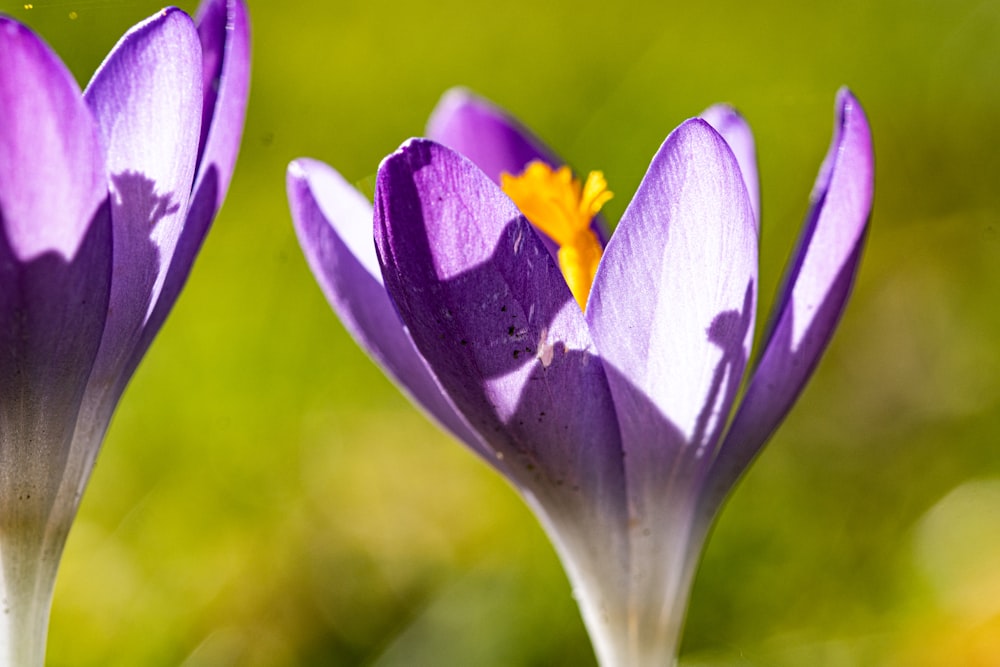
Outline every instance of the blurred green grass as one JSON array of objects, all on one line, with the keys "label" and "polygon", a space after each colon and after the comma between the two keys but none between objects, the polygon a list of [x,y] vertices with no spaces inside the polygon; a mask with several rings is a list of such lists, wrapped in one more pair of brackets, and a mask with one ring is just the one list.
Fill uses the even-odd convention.
[{"label": "blurred green grass", "polygon": [[[621,214],[659,143],[677,123],[719,100],[736,104],[756,130],[763,198],[761,301],[767,305],[799,228],[813,179],[830,139],[834,91],[849,84],[866,107],[875,135],[877,175],[874,225],[855,295],[831,349],[798,406],[731,498],[712,536],[694,587],[681,662],[687,666],[998,665],[996,588],[983,584],[977,606],[955,601],[955,590],[971,590],[988,569],[967,564],[999,562],[995,520],[948,532],[941,517],[999,517],[995,494],[974,492],[1000,477],[999,345],[1000,169],[1000,4],[991,2],[924,0],[824,3],[549,2],[322,2],[268,3],[250,0],[254,29],[254,77],[243,150],[229,196],[181,299],[123,398],[67,547],[56,592],[49,645],[49,665],[584,665],[594,661],[569,588],[552,550],[532,516],[503,482],[414,411],[347,337],[310,276],[293,234],[284,196],[284,169],[297,156],[321,158],[361,184],[402,140],[419,133],[443,90],[464,84],[513,111],[579,169],[602,168],[617,196],[607,207],[611,220]],[[57,49],[83,85],[123,31],[161,6],[144,0],[0,2],[0,9],[31,25]]]}]

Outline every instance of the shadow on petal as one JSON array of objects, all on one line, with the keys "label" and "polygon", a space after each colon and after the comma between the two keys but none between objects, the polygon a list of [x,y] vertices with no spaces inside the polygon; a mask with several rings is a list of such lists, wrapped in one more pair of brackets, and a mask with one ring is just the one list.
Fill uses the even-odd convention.
[{"label": "shadow on petal", "polygon": [[197,189],[192,195],[184,225],[181,231],[161,289],[144,324],[140,340],[133,351],[132,358],[125,370],[126,376],[130,376],[139,363],[168,316],[186,282],[216,214],[219,195],[219,173],[215,165],[209,165],[202,175]]},{"label": "shadow on petal", "polygon": [[[729,412],[737,394],[747,362],[747,356],[742,342],[746,339],[753,322],[754,295],[753,282],[747,284],[742,311],[728,310],[716,316],[708,328],[708,340],[720,348],[723,353],[714,372],[706,403],[697,420],[692,442],[702,451],[707,447],[715,448],[726,425]],[[709,424],[714,405],[722,407],[714,424]]]},{"label": "shadow on petal", "polygon": [[141,173],[126,171],[110,177],[114,186],[112,218],[120,222],[115,226],[114,261],[109,315],[91,385],[99,386],[99,393],[109,393],[112,410],[133,368],[128,364],[137,345],[142,326],[150,314],[157,284],[163,271],[161,249],[157,241],[158,223],[175,215],[179,207],[173,193],[158,193],[156,183]]},{"label": "shadow on petal", "polygon": [[818,363],[843,312],[855,278],[864,246],[863,235],[831,283],[828,293],[815,310],[811,325],[802,335],[798,345],[793,345],[793,327],[794,299],[790,295],[788,306],[773,328],[767,347],[752,375],[745,394],[708,473],[701,511],[703,515],[710,517],[717,513],[727,495],[795,402]]}]

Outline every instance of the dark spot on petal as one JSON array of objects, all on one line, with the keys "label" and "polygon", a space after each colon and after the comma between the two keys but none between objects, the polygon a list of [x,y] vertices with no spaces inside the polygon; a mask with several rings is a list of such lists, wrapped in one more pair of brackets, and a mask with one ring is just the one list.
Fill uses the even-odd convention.
[{"label": "dark spot on petal", "polygon": [[513,336],[515,332],[515,328],[514,326],[510,326],[508,329],[508,336]]},{"label": "dark spot on petal", "polygon": [[513,353],[513,358],[515,359],[519,358],[520,351],[518,350],[514,350]]}]

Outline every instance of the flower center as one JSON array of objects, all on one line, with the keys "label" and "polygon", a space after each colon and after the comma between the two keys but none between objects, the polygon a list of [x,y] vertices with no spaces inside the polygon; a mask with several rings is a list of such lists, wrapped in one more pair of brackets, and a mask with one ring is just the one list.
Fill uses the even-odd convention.
[{"label": "flower center", "polygon": [[591,223],[602,207],[614,194],[608,190],[603,174],[592,170],[583,184],[573,176],[567,165],[554,170],[542,161],[530,162],[518,177],[507,173],[501,174],[501,187],[535,228],[547,235],[559,248],[557,255],[560,268],[573,295],[582,311],[586,304],[603,250],[600,241],[591,228]]}]

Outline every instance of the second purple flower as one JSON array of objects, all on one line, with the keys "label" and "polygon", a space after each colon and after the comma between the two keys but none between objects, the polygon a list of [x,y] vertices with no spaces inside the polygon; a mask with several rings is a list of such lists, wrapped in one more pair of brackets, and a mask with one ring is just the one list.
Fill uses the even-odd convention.
[{"label": "second purple flower", "polygon": [[861,255],[873,194],[873,156],[867,119],[852,94],[839,92],[833,142],[813,190],[811,207],[741,401],[735,402],[751,352],[757,299],[758,192],[754,143],[748,126],[733,110],[719,105],[678,127],[661,146],[617,227],[609,238],[598,212],[610,195],[600,173],[578,180],[536,138],[494,106],[462,91],[448,93],[430,120],[429,138],[408,141],[379,167],[374,209],[331,168],[311,160],[298,160],[289,167],[288,186],[293,218],[307,259],[332,305],[357,340],[417,403],[515,485],[546,527],[570,576],[599,660],[603,665],[662,665],[674,662],[693,575],[708,531],[727,493],[786,414],[826,348],[846,303]]}]

